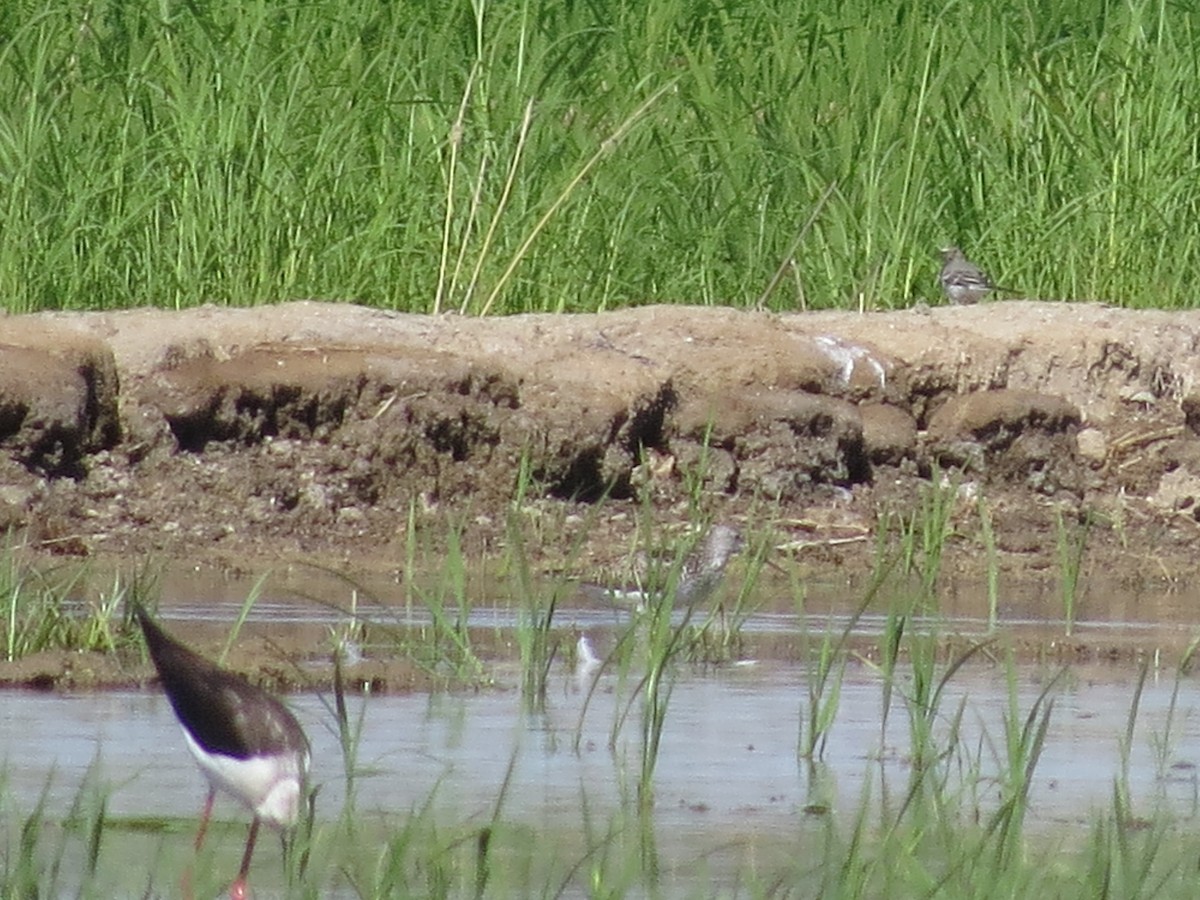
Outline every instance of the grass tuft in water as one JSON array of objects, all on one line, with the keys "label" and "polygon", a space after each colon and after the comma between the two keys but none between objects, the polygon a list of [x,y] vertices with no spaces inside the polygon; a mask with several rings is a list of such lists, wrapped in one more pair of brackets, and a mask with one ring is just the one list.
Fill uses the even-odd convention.
[{"label": "grass tuft in water", "polygon": [[633,695],[641,702],[640,763],[637,791],[639,807],[647,810],[653,803],[653,783],[675,677],[672,667],[688,648],[686,638],[695,610],[694,606],[686,605],[678,622],[673,619],[675,600],[684,561],[694,548],[704,529],[699,529],[692,538],[678,546],[664,589],[648,599],[646,608],[639,618],[638,627],[644,638],[646,672]]},{"label": "grass tuft in water", "polygon": [[[1171,695],[1162,732],[1153,734],[1151,739],[1159,783],[1164,785],[1168,779],[1171,756],[1174,752],[1178,737],[1176,733],[1179,696],[1197,653],[1200,649],[1200,637],[1195,637],[1188,645],[1175,668]],[[1158,653],[1156,651],[1155,658],[1157,664]],[[1196,799],[1200,807],[1200,797]]]},{"label": "grass tuft in water", "polygon": [[998,625],[999,585],[999,573],[998,554],[991,507],[986,498],[981,494],[978,500],[977,507],[980,519],[980,531],[987,561],[988,627],[989,633],[994,633]]},{"label": "grass tuft in water", "polygon": [[995,837],[995,862],[998,867],[1004,867],[1021,858],[1023,845],[1023,826],[1035,769],[1045,745],[1046,735],[1054,707],[1053,693],[1066,670],[1061,670],[1047,682],[1024,716],[1020,715],[1017,686],[1017,668],[1010,654],[1006,662],[1009,701],[1004,718],[1004,736],[1003,753],[999,754],[1000,805],[987,824],[987,832]]},{"label": "grass tuft in water", "polygon": [[416,662],[434,673],[448,674],[455,681],[462,684],[477,684],[486,680],[484,665],[474,651],[468,626],[470,603],[467,593],[466,560],[462,547],[462,527],[452,526],[449,531],[445,555],[437,585],[424,593],[424,603],[431,616],[431,624],[421,630],[423,639],[407,647]]},{"label": "grass tuft in water", "polygon": [[1056,546],[1059,569],[1060,598],[1063,612],[1065,634],[1069,636],[1073,633],[1082,566],[1088,539],[1094,521],[1091,511],[1084,512],[1074,523],[1069,523],[1061,510],[1057,510],[1055,519],[1056,525]]},{"label": "grass tuft in water", "polygon": [[807,680],[807,704],[802,706],[797,747],[798,758],[806,760],[818,760],[823,757],[829,732],[837,716],[841,687],[847,660],[847,644],[859,621],[874,601],[886,582],[896,562],[896,557],[888,559],[877,555],[870,585],[862,598],[836,637],[826,628],[815,656],[810,653]]},{"label": "grass tuft in water", "polygon": [[[564,595],[571,589],[561,578],[547,589],[535,581],[526,548],[528,544],[527,529],[529,521],[525,511],[526,502],[531,493],[532,477],[531,460],[528,454],[524,454],[519,465],[516,487],[506,520],[506,543],[504,569],[507,573],[518,602],[516,637],[520,652],[522,696],[530,709],[541,710],[545,708],[552,667],[559,649],[558,636],[555,629],[555,614]],[[573,569],[588,530],[581,528],[567,558],[565,569]],[[600,504],[592,507],[591,515],[598,515]]]},{"label": "grass tuft in water", "polygon": [[907,526],[914,534],[912,540],[921,551],[919,568],[927,612],[937,607],[937,583],[940,573],[946,543],[953,533],[952,514],[958,495],[958,479],[947,477],[936,464],[932,470],[929,482],[921,486],[920,505]]},{"label": "grass tuft in water", "polygon": [[86,568],[43,570],[22,562],[17,551],[9,544],[0,554],[0,641],[6,661],[10,662],[32,653],[48,650],[113,653],[132,641],[123,612],[130,597],[143,602],[158,592],[157,574],[150,565],[142,566],[129,575],[114,575],[109,589],[85,599],[78,596],[84,589]]}]

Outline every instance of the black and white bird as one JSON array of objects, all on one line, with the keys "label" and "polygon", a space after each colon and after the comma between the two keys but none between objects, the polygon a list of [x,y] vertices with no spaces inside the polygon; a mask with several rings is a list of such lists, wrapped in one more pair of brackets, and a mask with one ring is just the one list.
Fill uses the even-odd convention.
[{"label": "black and white bird", "polygon": [[296,823],[305,793],[310,757],[309,740],[298,721],[282,702],[261,688],[196,653],[165,632],[139,604],[132,607],[165,692],[182,727],[185,741],[210,785],[194,846],[202,847],[217,790],[223,790],[251,810],[253,818],[238,876],[230,888],[230,897],[242,900],[247,894],[247,874],[261,823],[282,830]]},{"label": "black and white bird", "polygon": [[[730,526],[717,524],[711,527],[704,537],[682,562],[675,579],[674,603],[687,607],[695,606],[708,598],[720,584],[730,559],[743,548],[744,542],[740,531]],[[585,581],[580,587],[589,598],[644,609],[667,592],[673,571],[670,561],[662,561],[656,564],[643,555],[639,555],[627,584],[603,584]]]},{"label": "black and white bird", "polygon": [[974,304],[991,292],[998,289],[983,270],[965,257],[962,251],[956,246],[949,246],[941,249],[942,265],[939,275],[940,284],[951,303],[958,305]]}]

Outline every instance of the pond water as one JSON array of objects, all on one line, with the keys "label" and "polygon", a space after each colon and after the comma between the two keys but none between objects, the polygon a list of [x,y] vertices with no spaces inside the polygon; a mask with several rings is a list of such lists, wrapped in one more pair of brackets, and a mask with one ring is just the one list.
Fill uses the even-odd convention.
[{"label": "pond water", "polygon": [[[676,671],[654,783],[653,829],[662,868],[686,882],[692,861],[705,858],[707,879],[724,864],[734,871],[764,843],[819,824],[827,808],[833,816],[853,816],[865,791],[902,790],[909,775],[909,722],[898,694],[885,733],[881,734],[882,679],[866,664],[852,662],[847,668],[834,724],[819,766],[796,757],[810,671],[802,666],[765,660]],[[504,806],[505,819],[560,834],[582,828],[582,809],[601,819],[632,807],[639,767],[639,708],[636,704],[612,741],[615,720],[627,709],[630,686],[613,674],[556,670],[544,710],[530,714],[521,701],[518,672],[500,667],[497,691],[352,698],[351,715],[362,717],[356,809],[396,821],[428,803],[447,821],[488,820],[512,764]],[[195,817],[205,790],[165,698],[155,693],[107,692],[79,696],[0,691],[0,746],[5,810],[31,810],[46,790],[47,816],[65,816],[85,783],[103,786],[109,818]],[[1037,830],[1086,829],[1096,809],[1110,805],[1115,780],[1124,773],[1136,811],[1166,808],[1179,817],[1195,817],[1200,799],[1196,764],[1200,756],[1200,699],[1189,681],[1177,687],[1173,672],[1152,669],[1141,694],[1133,741],[1123,770],[1121,745],[1135,697],[1138,673],[1128,666],[1075,666],[1053,685],[1055,703],[1031,790],[1028,823]],[[1006,667],[980,662],[964,666],[950,682],[935,720],[942,736],[962,701],[961,742],[963,757],[975,760],[984,782],[1004,766],[1004,717],[1011,699]],[[341,812],[346,784],[329,698],[306,694],[289,700],[313,741],[314,781],[320,785],[318,818],[334,819]],[[1016,669],[1017,707],[1023,717],[1057,670],[1026,665]],[[223,799],[217,817],[242,822],[245,813]],[[996,803],[985,788],[980,804]]]},{"label": "pond water", "polygon": [[[886,683],[872,664],[850,657],[823,753],[815,763],[797,756],[814,671],[803,662],[821,636],[847,627],[859,588],[813,582],[798,603],[793,586],[760,584],[765,599],[739,624],[754,657],[718,666],[674,666],[649,819],[657,868],[674,894],[728,880],[775,851],[794,858],[797,838],[855,818],[865,802],[904,792],[912,776],[910,722],[904,698],[912,683],[908,659],[901,660],[886,729],[881,728]],[[1086,834],[1101,810],[1110,810],[1117,780],[1128,790],[1133,814],[1194,820],[1200,806],[1200,698],[1190,678],[1177,679],[1173,661],[1195,633],[1196,598],[1174,590],[1139,594],[1093,591],[1081,596],[1072,646],[1121,647],[1123,663],[1057,664],[1063,653],[1024,652],[1013,669],[981,653],[951,677],[933,719],[937,743],[946,744],[957,720],[948,786],[965,790],[985,817],[999,802],[998,775],[1005,769],[1005,716],[1022,723],[1049,683],[1053,706],[1029,793],[1027,825],[1036,835]],[[479,691],[350,697],[352,719],[361,719],[353,802],[357,817],[395,829],[415,810],[430,809],[440,823],[487,823],[503,791],[503,820],[582,848],[584,830],[632,820],[640,769],[640,702],[632,696],[637,678],[621,679],[611,668],[577,672],[558,660],[543,708],[531,712],[519,692],[520,674],[512,662],[487,662],[498,688]],[[73,695],[0,690],[0,834],[44,798],[47,819],[63,820],[84,795],[103,794],[111,822],[173,821],[172,829],[116,829],[130,859],[146,859],[174,847],[173,872],[185,857],[205,789],[165,697],[155,692],[113,691]],[[327,654],[331,627],[346,623],[348,584],[302,566],[279,574],[251,610],[249,629],[270,635],[292,634],[289,644]],[[312,740],[318,823],[337,821],[347,804],[347,781],[330,696],[306,694],[287,698]],[[252,585],[247,581],[183,576],[164,583],[162,617],[186,641],[188,621],[233,622]],[[1053,588],[1010,595],[1000,607],[1003,640],[1027,648],[1055,648],[1063,639]],[[911,620],[908,633],[979,636],[986,632],[986,598],[981,590],[946,586],[936,616]],[[489,648],[511,659],[520,606],[493,585],[472,593],[492,600],[472,605],[467,624]],[[432,620],[421,603],[405,604],[395,581],[382,578],[360,589],[359,614],[391,626],[421,628]],[[601,647],[631,621],[624,611],[563,604],[555,618],[566,646],[582,631]],[[218,836],[235,869],[247,815],[223,797],[215,815],[238,829]],[[872,613],[854,619],[853,636],[869,647],[886,627],[885,615]],[[253,869],[256,889],[281,875],[265,840]],[[1148,660],[1147,677],[1139,694],[1136,655]],[[1138,710],[1127,754],[1122,750],[1135,702]]]}]

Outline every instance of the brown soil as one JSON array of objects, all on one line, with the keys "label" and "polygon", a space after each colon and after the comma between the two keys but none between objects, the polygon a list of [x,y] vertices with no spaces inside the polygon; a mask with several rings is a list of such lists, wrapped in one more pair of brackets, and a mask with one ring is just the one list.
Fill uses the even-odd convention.
[{"label": "brown soil", "polygon": [[[1200,491],[1200,314],[1118,310],[1097,305],[1013,302],[881,314],[823,313],[777,315],[718,308],[659,306],[580,316],[532,315],[485,319],[397,314],[345,304],[302,302],[262,308],[43,314],[0,318],[0,529],[11,529],[34,557],[85,557],[121,567],[148,557],[253,573],[283,561],[307,560],[350,573],[395,576],[412,516],[426,546],[436,546],[457,525],[473,558],[497,557],[522,465],[530,476],[522,516],[538,539],[526,548],[543,572],[606,564],[629,549],[631,524],[648,507],[665,527],[686,522],[696,495],[705,514],[773,534],[780,556],[811,578],[859,576],[870,567],[879,516],[917,510],[932,472],[950,473],[961,486],[946,564],[950,573],[977,577],[984,568],[977,497],[986,496],[1006,577],[1045,580],[1055,572],[1057,523],[1092,518],[1087,572],[1132,585],[1185,582],[1195,573]],[[0,666],[0,682],[51,683],[61,661]],[[102,662],[87,662],[98,684],[115,680]]]}]

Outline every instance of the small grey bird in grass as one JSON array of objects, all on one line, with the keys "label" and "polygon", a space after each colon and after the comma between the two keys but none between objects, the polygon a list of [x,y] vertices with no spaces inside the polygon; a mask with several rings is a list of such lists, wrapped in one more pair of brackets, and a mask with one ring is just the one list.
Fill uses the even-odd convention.
[{"label": "small grey bird in grass", "polygon": [[997,288],[981,268],[966,258],[958,247],[949,246],[941,250],[942,266],[939,276],[940,283],[949,300],[956,305],[974,304]]},{"label": "small grey bird in grass", "polygon": [[[675,603],[685,606],[692,606],[708,598],[720,584],[729,560],[745,546],[742,536],[735,528],[724,525],[714,525],[681,564],[675,584]],[[668,589],[664,582],[671,573],[670,561],[655,566],[642,559],[644,571],[634,573],[633,584],[616,586],[587,583],[581,585],[583,591],[590,597],[642,609]]]}]

